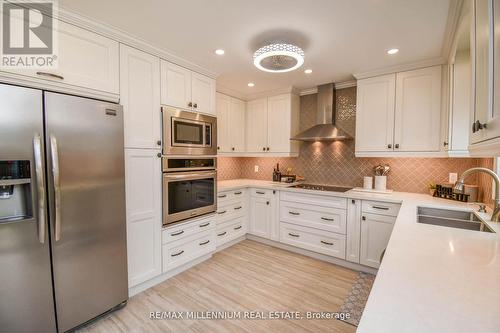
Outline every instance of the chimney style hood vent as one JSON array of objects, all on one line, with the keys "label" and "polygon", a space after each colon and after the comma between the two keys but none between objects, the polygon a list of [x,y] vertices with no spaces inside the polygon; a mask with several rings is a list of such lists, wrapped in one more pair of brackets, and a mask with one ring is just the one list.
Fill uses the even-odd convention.
[{"label": "chimney style hood vent", "polygon": [[336,141],[353,139],[350,135],[335,125],[336,117],[336,95],[334,85],[335,84],[332,83],[318,86],[317,117],[317,125],[314,126],[302,132],[291,138],[291,140],[302,141]]}]

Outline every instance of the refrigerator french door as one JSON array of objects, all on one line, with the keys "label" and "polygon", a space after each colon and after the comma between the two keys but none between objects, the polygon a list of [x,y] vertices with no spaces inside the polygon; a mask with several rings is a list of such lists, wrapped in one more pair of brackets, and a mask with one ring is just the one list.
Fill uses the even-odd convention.
[{"label": "refrigerator french door", "polygon": [[[24,184],[14,185],[12,194],[3,186],[4,199],[0,199],[0,306],[0,327],[9,332],[56,332],[65,332],[127,301],[128,295],[126,249],[123,137],[123,114],[119,105],[95,100],[0,84],[0,164],[10,162],[0,172],[11,179],[5,184],[16,183],[14,161],[24,170],[26,164],[18,161],[28,161],[30,177]],[[2,195],[2,187],[0,182],[0,198]]]}]

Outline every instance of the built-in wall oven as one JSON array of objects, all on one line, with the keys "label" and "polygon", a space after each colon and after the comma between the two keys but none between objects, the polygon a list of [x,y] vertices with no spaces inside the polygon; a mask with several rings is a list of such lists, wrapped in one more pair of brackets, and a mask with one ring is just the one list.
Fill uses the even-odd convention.
[{"label": "built-in wall oven", "polygon": [[163,226],[190,218],[215,212],[217,207],[216,197],[217,186],[216,157],[171,157],[165,156],[163,160]]},{"label": "built-in wall oven", "polygon": [[216,117],[209,116],[194,112],[185,111],[171,107],[162,107],[163,136],[162,145],[164,155],[217,155],[217,124]]}]

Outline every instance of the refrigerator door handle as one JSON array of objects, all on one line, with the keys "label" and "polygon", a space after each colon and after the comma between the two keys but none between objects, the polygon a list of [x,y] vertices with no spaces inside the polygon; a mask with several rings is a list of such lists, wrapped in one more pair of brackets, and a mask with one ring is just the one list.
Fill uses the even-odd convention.
[{"label": "refrigerator door handle", "polygon": [[52,134],[50,137],[51,147],[52,169],[54,189],[55,209],[55,242],[59,241],[61,237],[61,224],[60,201],[60,186],[59,163],[58,154],[57,139]]},{"label": "refrigerator door handle", "polygon": [[45,242],[46,219],[45,208],[46,205],[45,200],[45,189],[42,162],[41,138],[37,132],[33,139],[34,158],[35,166],[35,171],[37,188],[38,204],[38,238],[40,243],[44,244]]}]

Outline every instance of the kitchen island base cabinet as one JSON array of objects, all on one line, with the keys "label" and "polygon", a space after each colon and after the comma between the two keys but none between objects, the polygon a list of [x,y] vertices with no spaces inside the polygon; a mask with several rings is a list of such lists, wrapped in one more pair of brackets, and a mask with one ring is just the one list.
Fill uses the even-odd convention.
[{"label": "kitchen island base cabinet", "polygon": [[376,268],[380,266],[382,259],[382,255],[386,248],[389,241],[396,218],[397,217],[391,216],[363,213],[361,220],[361,225],[360,264]]}]

